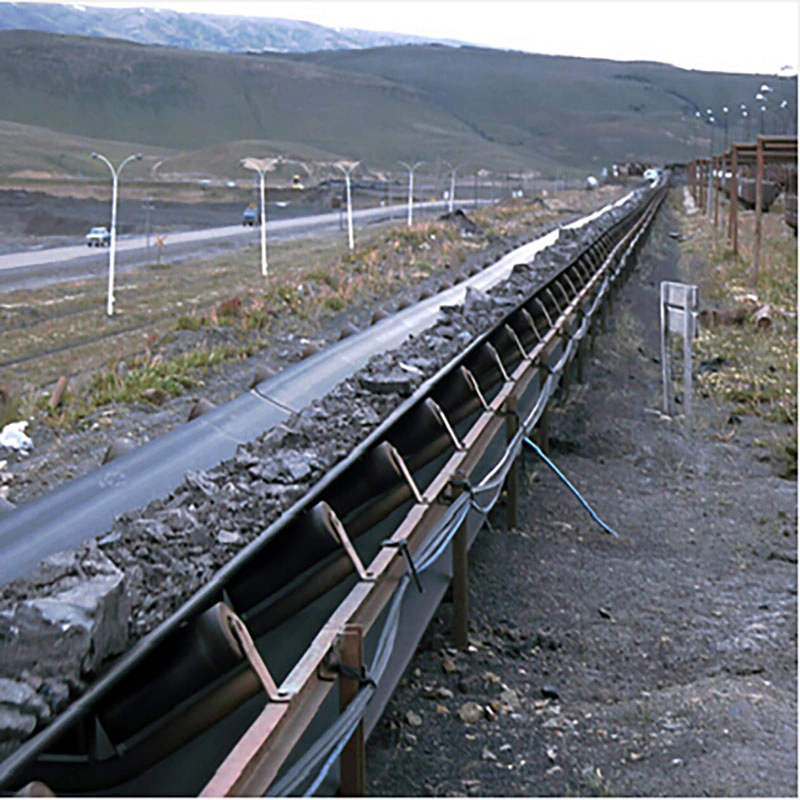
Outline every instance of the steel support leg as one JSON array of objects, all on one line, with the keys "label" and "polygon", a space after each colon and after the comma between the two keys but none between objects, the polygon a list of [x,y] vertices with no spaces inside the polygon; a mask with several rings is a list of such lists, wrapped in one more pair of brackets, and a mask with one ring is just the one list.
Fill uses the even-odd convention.
[{"label": "steel support leg", "polygon": [[[340,758],[340,784],[339,795],[346,797],[364,797],[366,788],[365,749],[363,720],[361,721],[342,751]],[[363,643],[363,633],[360,625],[347,625],[343,634],[341,654],[342,663],[360,672],[364,664]],[[341,675],[340,680],[340,712],[344,711],[359,691],[360,685],[357,679]]]}]

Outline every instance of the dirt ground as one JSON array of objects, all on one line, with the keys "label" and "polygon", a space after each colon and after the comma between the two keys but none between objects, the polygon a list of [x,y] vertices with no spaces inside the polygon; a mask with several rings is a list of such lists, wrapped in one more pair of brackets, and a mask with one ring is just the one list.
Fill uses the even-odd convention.
[{"label": "dirt ground", "polygon": [[771,425],[757,418],[745,418],[729,442],[730,409],[716,399],[695,395],[695,431],[660,413],[658,285],[662,279],[677,279],[678,244],[666,234],[679,224],[664,207],[633,276],[621,294],[609,332],[599,337],[586,380],[551,414],[550,455],[620,539],[607,535],[532,451],[526,454],[519,526],[508,531],[502,507],[495,512],[494,531],[483,530],[471,551],[469,651],[451,649],[449,603],[443,604],[367,746],[368,795],[387,796],[797,796],[797,485],[778,476],[781,466],[754,443]]}]

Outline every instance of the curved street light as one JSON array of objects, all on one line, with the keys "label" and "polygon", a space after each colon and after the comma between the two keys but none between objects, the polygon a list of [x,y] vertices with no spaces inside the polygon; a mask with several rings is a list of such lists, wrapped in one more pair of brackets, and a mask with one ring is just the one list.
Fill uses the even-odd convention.
[{"label": "curved street light", "polygon": [[709,151],[709,156],[713,156],[714,146],[715,122],[715,118],[711,109],[707,109],[708,116],[706,122],[711,125],[711,133]]},{"label": "curved street light", "polygon": [[267,249],[266,245],[267,239],[265,206],[266,188],[265,175],[267,171],[271,171],[282,160],[281,155],[277,157],[259,159],[251,157],[246,157],[240,161],[241,166],[245,168],[257,171],[260,178],[260,208],[262,271],[262,275],[264,278],[268,277]]},{"label": "curved street light", "polygon": [[759,130],[760,135],[764,135],[765,132],[764,127],[764,116],[767,109],[766,106],[766,97],[762,92],[765,90],[772,91],[766,84],[764,84],[761,91],[755,95],[755,100],[759,101],[760,107]]},{"label": "curved street light", "polygon": [[417,168],[425,163],[424,161],[417,162],[412,166],[402,161],[397,162],[409,171],[409,176],[408,212],[407,221],[408,227],[411,227],[413,223],[413,178],[414,172]]},{"label": "curved street light", "polygon": [[360,163],[359,161],[353,162],[343,162],[335,162],[334,166],[341,170],[345,176],[346,190],[346,202],[349,250],[353,251],[354,247],[353,224],[351,198],[351,174]]},{"label": "curved street light", "polygon": [[723,106],[724,128],[724,139],[722,152],[724,153],[727,151],[728,139],[728,118],[729,110],[728,106]]},{"label": "curved street light", "polygon": [[114,309],[114,288],[115,266],[116,233],[118,185],[119,176],[123,168],[130,160],[142,160],[142,153],[131,154],[122,161],[119,166],[115,169],[110,160],[100,153],[92,152],[90,157],[103,161],[108,167],[112,175],[112,205],[109,258],[109,272],[106,314],[113,317]]},{"label": "curved street light", "polygon": [[787,112],[788,122],[784,122],[782,126],[784,133],[792,134],[794,116],[791,111],[790,105],[788,99],[783,99],[778,107],[778,111],[784,110]]},{"label": "curved street light", "polygon": [[744,139],[745,143],[750,141],[750,115],[748,107],[746,103],[740,103],[739,108],[741,111],[741,115],[743,120],[743,124],[745,128]]},{"label": "curved street light", "polygon": [[454,210],[455,182],[455,176],[458,168],[462,165],[458,164],[454,166],[447,161],[441,162],[446,165],[451,171],[451,176],[449,198],[449,213],[452,214]]}]

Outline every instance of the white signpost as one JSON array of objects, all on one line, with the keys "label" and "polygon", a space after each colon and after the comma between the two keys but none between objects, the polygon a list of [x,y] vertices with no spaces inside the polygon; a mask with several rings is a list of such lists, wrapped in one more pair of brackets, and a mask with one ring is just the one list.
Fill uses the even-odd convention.
[{"label": "white signpost", "polygon": [[692,377],[691,340],[697,336],[698,286],[666,281],[660,283],[661,351],[664,409],[666,414],[671,414],[670,388],[671,376],[669,337],[671,333],[682,335],[684,342],[684,385],[683,402],[687,426],[692,427],[692,406],[691,391]]}]

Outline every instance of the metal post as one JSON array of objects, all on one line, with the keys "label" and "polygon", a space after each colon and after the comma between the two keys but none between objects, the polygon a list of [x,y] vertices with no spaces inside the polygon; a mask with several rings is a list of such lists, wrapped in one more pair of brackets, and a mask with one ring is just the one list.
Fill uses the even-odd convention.
[{"label": "metal post", "polygon": [[[579,384],[584,384],[584,377],[585,357],[586,343],[585,336],[579,340],[576,358],[576,379]],[[583,311],[579,309],[577,314],[576,323],[579,329],[582,327],[584,319],[584,315]]]},{"label": "metal post", "polygon": [[145,217],[146,250],[146,260],[149,265],[151,263],[150,250],[150,210],[152,209],[151,202],[151,198],[146,198],[144,203]]},{"label": "metal post", "polygon": [[240,161],[242,167],[256,171],[259,175],[260,193],[261,260],[261,269],[262,277],[268,278],[267,245],[266,193],[266,172],[272,169],[281,162],[281,156],[261,159],[250,157],[245,158]]},{"label": "metal post", "polygon": [[690,432],[692,428],[692,351],[693,319],[688,304],[683,317],[684,323],[683,345],[684,355],[684,384],[683,403],[687,428]]},{"label": "metal post", "polygon": [[117,215],[118,183],[119,176],[125,166],[130,160],[142,160],[142,153],[131,154],[123,160],[116,170],[108,159],[101,154],[94,152],[90,155],[104,162],[112,173],[112,203],[109,262],[109,272],[106,314],[112,316],[114,312],[114,304],[115,300],[114,293],[116,239]]},{"label": "metal post", "polygon": [[671,372],[668,322],[666,316],[667,313],[666,296],[667,289],[666,285],[662,281],[660,292],[661,350],[662,377],[663,397],[663,406],[665,414],[671,415],[671,393],[670,380]]},{"label": "metal post", "polygon": [[423,161],[416,162],[413,166],[401,161],[399,163],[407,169],[409,173],[407,224],[410,228],[413,224],[413,181],[414,171],[425,162]]},{"label": "metal post", "polygon": [[730,195],[731,199],[729,224],[731,233],[732,244],[732,248],[734,255],[738,255],[738,148],[735,143],[732,148],[731,186]]},{"label": "metal post", "polygon": [[468,572],[467,525],[466,518],[461,524],[455,534],[452,543],[453,591],[453,638],[455,647],[461,650],[466,650],[468,645],[468,605],[469,601]]},{"label": "metal post", "polygon": [[349,170],[346,174],[346,190],[347,212],[348,236],[348,240],[349,250],[353,252],[354,246],[353,221],[351,198],[351,188],[350,173]]},{"label": "metal post", "polygon": [[[540,417],[537,426],[534,436],[539,446],[545,454],[549,454],[549,418],[548,404],[546,404]],[[539,368],[539,382],[540,390],[544,385],[550,373],[549,367],[543,361]],[[546,360],[548,354],[543,354]]]},{"label": "metal post", "polygon": [[724,123],[724,139],[722,151],[724,152],[727,151],[728,143],[728,115],[729,111],[728,107],[723,107]]},{"label": "metal post", "polygon": [[266,201],[265,196],[266,192],[265,169],[259,169],[260,181],[260,214],[261,236],[262,276],[266,278],[268,274],[267,254],[266,243],[266,216],[265,209]]},{"label": "metal post", "polygon": [[[506,478],[507,508],[507,528],[512,529],[517,526],[518,520],[519,476],[519,458],[513,461]],[[518,432],[519,427],[518,404],[516,396],[512,394],[506,402],[506,415],[507,424],[506,431],[507,443],[511,442]]]},{"label": "metal post", "polygon": [[358,166],[360,162],[339,162],[334,165],[344,174],[345,180],[345,190],[346,212],[348,236],[348,246],[351,253],[354,248],[353,221],[351,197],[351,175],[353,170]]},{"label": "metal post", "polygon": [[[362,720],[341,752],[340,761],[340,796],[351,797],[363,797],[366,792],[366,782],[364,728]],[[364,665],[363,640],[363,632],[360,625],[348,624],[342,636],[341,662],[359,672]],[[339,702],[340,712],[344,712],[360,689],[359,680],[341,675],[340,679]]]},{"label": "metal post", "polygon": [[759,277],[759,264],[762,230],[763,179],[764,177],[764,161],[763,140],[760,135],[757,139],[757,167],[756,190],[756,211],[754,245],[754,260],[753,264],[754,274],[754,288],[757,289]]},{"label": "metal post", "polygon": [[705,189],[705,162],[701,159],[698,163],[698,200],[697,204],[698,210],[702,213],[704,207]]},{"label": "metal post", "polygon": [[413,170],[409,170],[409,175],[408,202],[408,210],[407,223],[408,227],[411,227],[413,223]]},{"label": "metal post", "polygon": [[[568,400],[570,391],[570,373],[571,363],[569,360],[564,367],[561,378],[561,402]],[[561,334],[563,351],[566,352],[569,345],[570,337],[569,332],[566,331]],[[609,304],[610,302],[610,292],[609,294]]]},{"label": "metal post", "polygon": [[112,316],[114,312],[114,304],[115,300],[114,293],[115,263],[116,239],[117,215],[118,173],[112,170],[112,210],[110,240],[109,269],[107,299],[107,316]]},{"label": "metal post", "polygon": [[714,156],[713,161],[714,185],[713,221],[715,233],[719,222],[719,205],[720,183],[720,171],[721,157],[717,156]]}]

